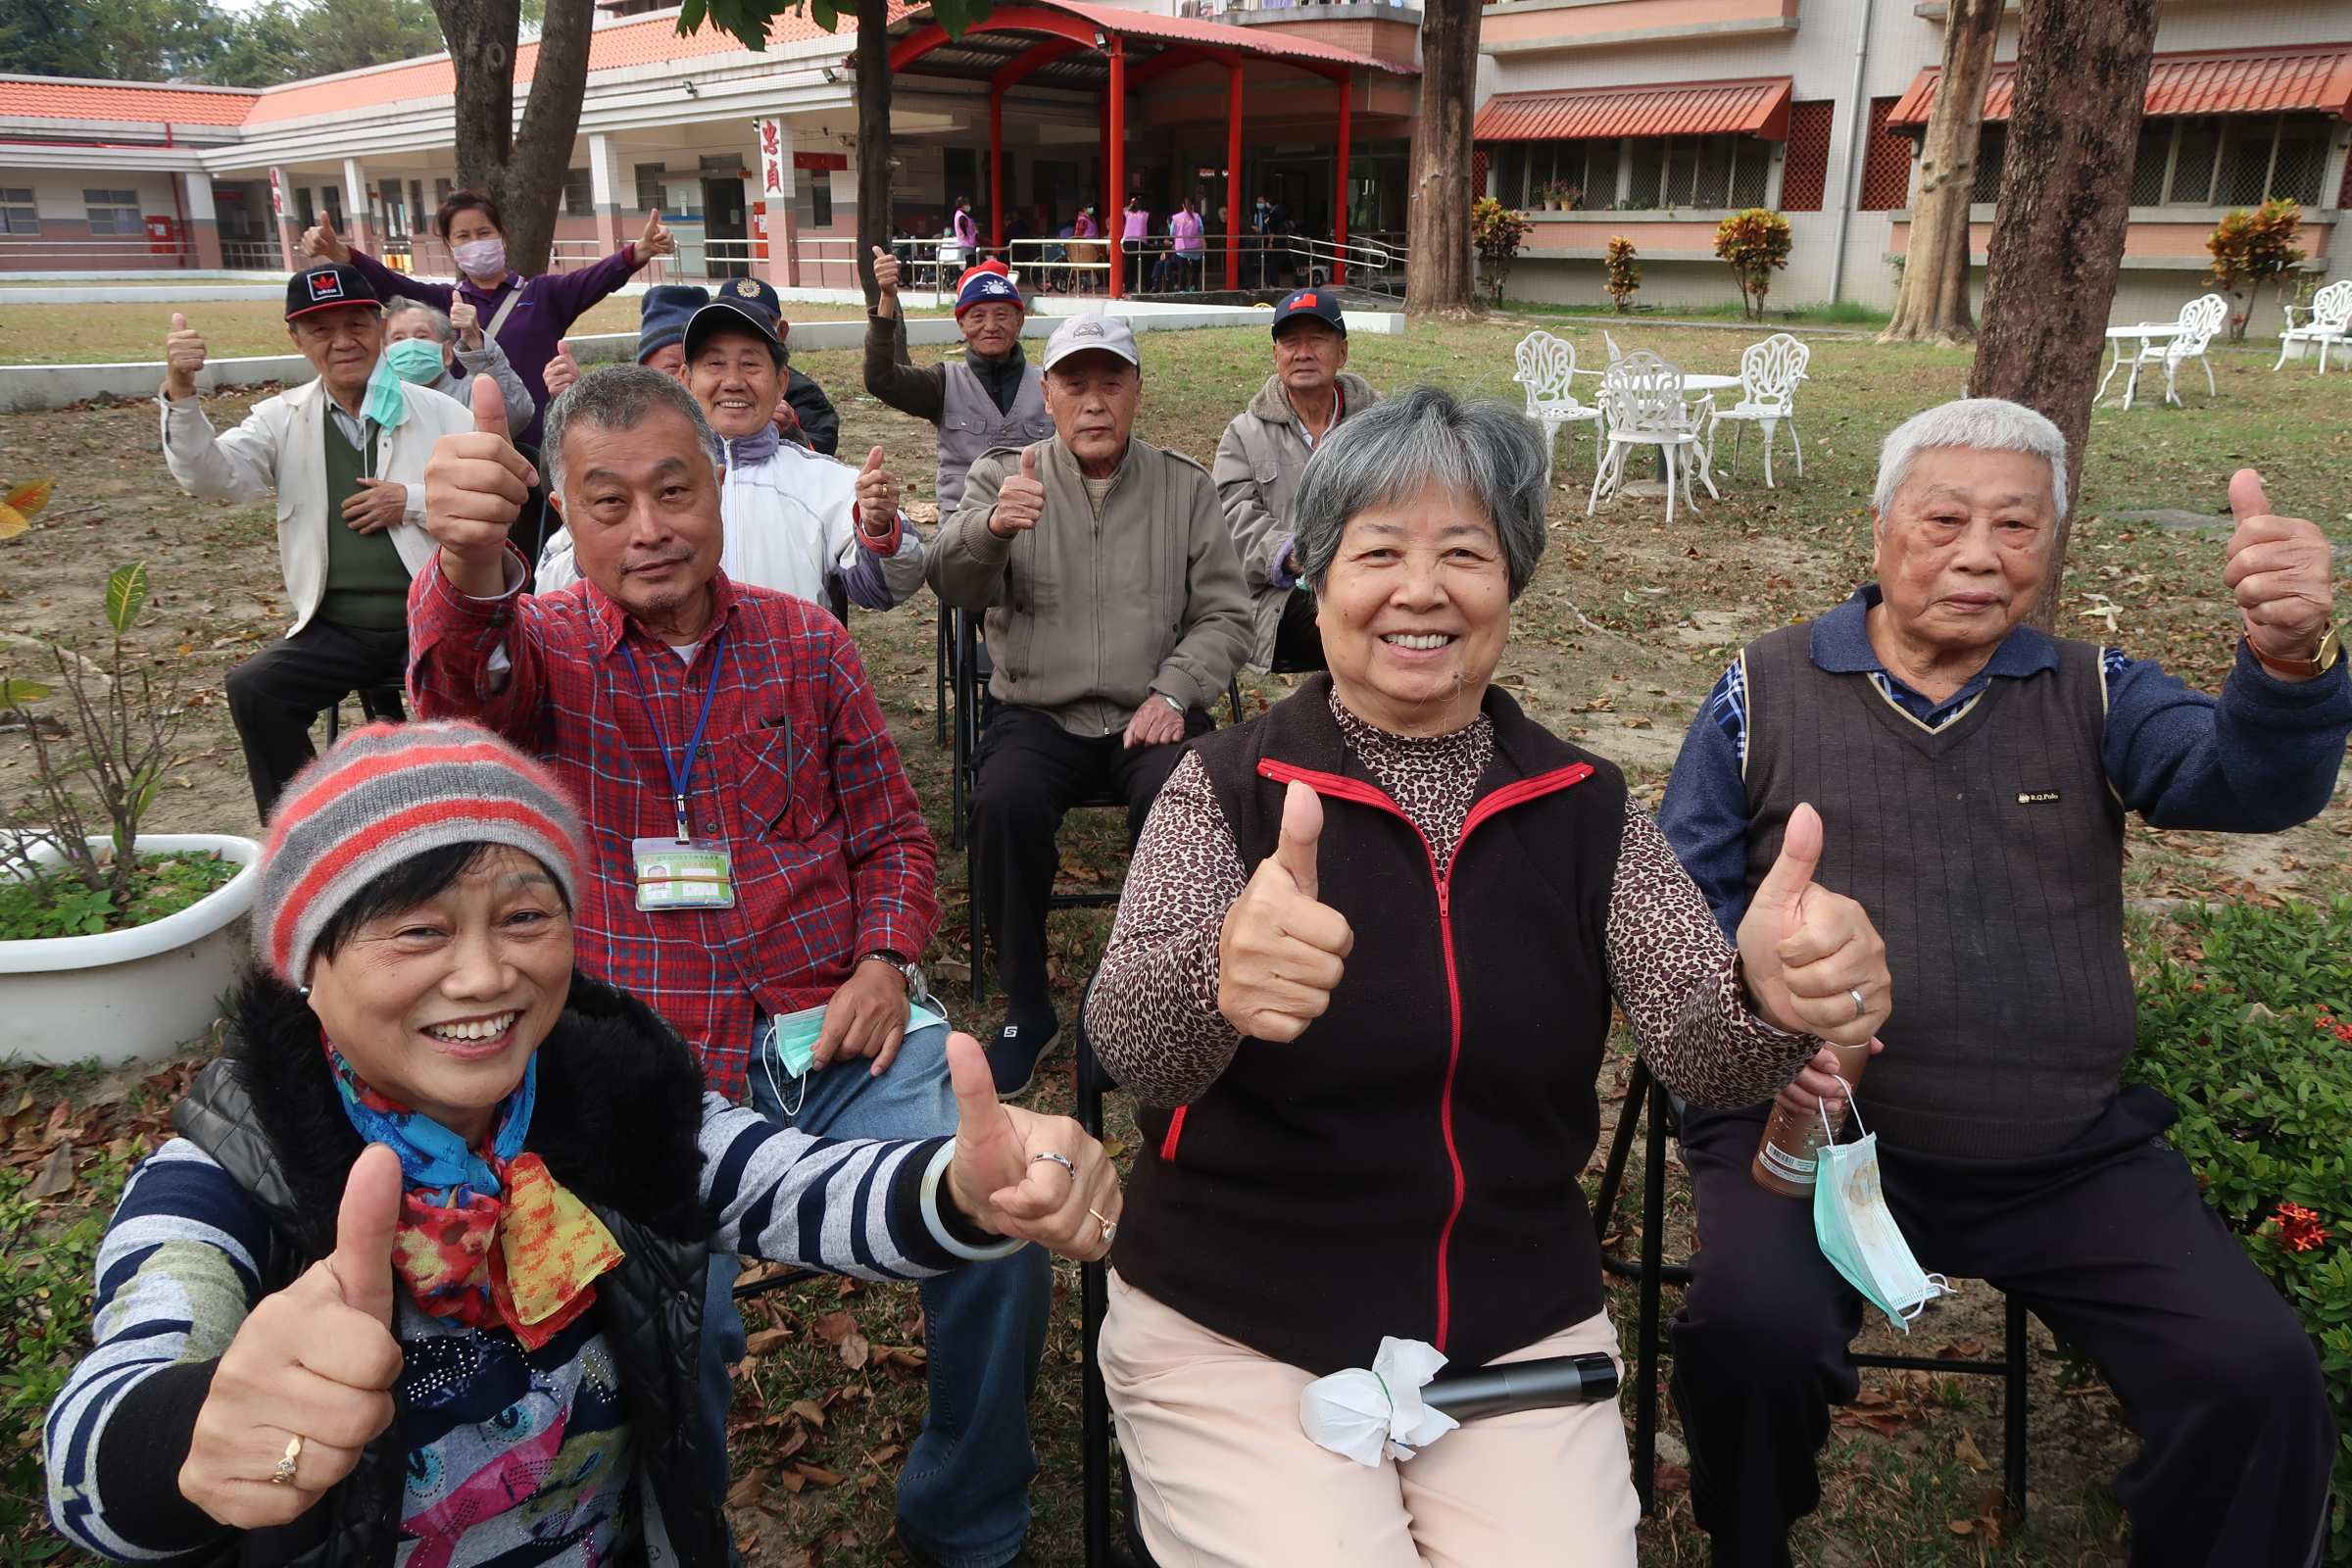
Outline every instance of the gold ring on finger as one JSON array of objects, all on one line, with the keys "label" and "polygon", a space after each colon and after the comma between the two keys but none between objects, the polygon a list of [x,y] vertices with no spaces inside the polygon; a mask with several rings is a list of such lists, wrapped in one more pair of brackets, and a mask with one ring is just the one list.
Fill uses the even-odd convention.
[{"label": "gold ring on finger", "polygon": [[303,1449],[304,1441],[301,1435],[297,1434],[290,1437],[282,1455],[274,1465],[269,1478],[270,1484],[281,1486],[291,1486],[295,1483],[297,1466]]},{"label": "gold ring on finger", "polygon": [[1087,1211],[1100,1225],[1102,1233],[1102,1239],[1106,1249],[1114,1242],[1118,1227],[1116,1222],[1105,1216],[1098,1210],[1090,1206]]}]

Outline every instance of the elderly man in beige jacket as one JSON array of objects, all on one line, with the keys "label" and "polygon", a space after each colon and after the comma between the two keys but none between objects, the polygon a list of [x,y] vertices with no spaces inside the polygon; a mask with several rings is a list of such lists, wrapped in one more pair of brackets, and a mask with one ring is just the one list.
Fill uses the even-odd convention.
[{"label": "elderly man in beige jacket", "polygon": [[981,904],[997,947],[1009,1016],[988,1051],[1001,1096],[1020,1093],[1059,1023],[1048,992],[1044,920],[1057,860],[1055,833],[1070,805],[1107,787],[1126,799],[1132,839],[1190,735],[1209,728],[1208,708],[1251,652],[1250,603],[1213,481],[1200,465],[1133,436],[1143,378],[1132,330],[1121,320],[1091,315],[1068,319],[1050,338],[1043,360],[1045,398],[1056,434],[1025,448],[990,452],[971,466],[959,506],[933,542],[925,575],[939,598],[983,619],[995,663],[978,751],[972,823]]},{"label": "elderly man in beige jacket", "polygon": [[1369,381],[1345,370],[1348,356],[1348,331],[1338,297],[1328,288],[1296,290],[1279,304],[1271,323],[1275,370],[1220,439],[1211,470],[1254,604],[1253,668],[1318,671],[1326,666],[1312,593],[1301,583],[1291,551],[1295,535],[1293,512],[1301,474],[1314,448],[1346,417],[1379,401]]}]

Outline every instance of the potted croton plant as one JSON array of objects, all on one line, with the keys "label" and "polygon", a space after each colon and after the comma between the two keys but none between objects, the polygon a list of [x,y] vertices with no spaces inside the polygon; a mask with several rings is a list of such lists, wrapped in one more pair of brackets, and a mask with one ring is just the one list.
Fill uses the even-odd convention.
[{"label": "potted croton plant", "polygon": [[19,729],[30,746],[36,787],[0,825],[0,1062],[125,1061],[161,1056],[209,1029],[245,955],[243,917],[254,900],[260,846],[250,838],[210,834],[143,834],[138,829],[162,783],[182,710],[124,642],[149,594],[145,567],[135,563],[111,572],[104,603],[112,646],[102,662],[51,643],[40,670],[0,668],[0,724]]}]

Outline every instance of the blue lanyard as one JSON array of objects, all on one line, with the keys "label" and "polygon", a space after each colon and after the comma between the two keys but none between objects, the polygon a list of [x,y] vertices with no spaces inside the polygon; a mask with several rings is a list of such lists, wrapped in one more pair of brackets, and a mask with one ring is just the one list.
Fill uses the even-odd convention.
[{"label": "blue lanyard", "polygon": [[692,736],[681,761],[671,753],[657,710],[646,695],[634,655],[624,639],[620,646],[629,665],[633,684],[655,733],[665,769],[671,782],[677,841],[685,843],[690,837],[686,804],[692,772],[701,752],[715,694],[723,654],[723,629],[713,637],[711,668],[708,675],[706,691]]}]

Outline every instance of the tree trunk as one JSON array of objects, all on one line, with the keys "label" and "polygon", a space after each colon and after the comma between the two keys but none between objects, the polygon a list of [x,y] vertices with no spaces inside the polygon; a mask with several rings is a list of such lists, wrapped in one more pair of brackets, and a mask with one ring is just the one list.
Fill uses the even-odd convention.
[{"label": "tree trunk", "polygon": [[869,312],[879,300],[869,262],[874,247],[889,248],[892,240],[893,176],[894,159],[890,126],[892,78],[889,63],[889,0],[857,0],[856,69],[858,152],[857,249],[859,275]]},{"label": "tree trunk", "polygon": [[1943,60],[1923,142],[1918,198],[1914,207],[1904,270],[1892,318],[1879,342],[1930,340],[1950,345],[1975,335],[1969,301],[1969,206],[1976,178],[1983,113],[2004,0],[1950,0],[1945,31]]},{"label": "tree trunk", "polygon": [[[1971,396],[2006,398],[2033,407],[2052,419],[2067,437],[2069,503],[2077,502],[2093,404],[2105,352],[2104,332],[2125,247],[2132,177],[2156,27],[2158,0],[2109,0],[2093,6],[2065,0],[2025,0],[2005,178],[1990,243],[1985,320],[1969,385]],[[2053,557],[2030,620],[2046,632],[2055,625],[2072,508],[2058,522]]]},{"label": "tree trunk", "polygon": [[433,9],[451,52],[455,82],[455,129],[459,184],[490,195],[501,206],[509,267],[524,274],[545,270],[583,99],[594,10],[592,0],[547,0],[532,82],[519,129],[514,120],[514,62],[520,23],[520,0],[433,0]]},{"label": "tree trunk", "polygon": [[1418,114],[1410,148],[1406,311],[1413,316],[1433,312],[1466,314],[1473,306],[1469,224],[1473,194],[1468,185],[1473,154],[1470,132],[1482,10],[1481,0],[1425,0],[1421,32],[1422,71]]}]

